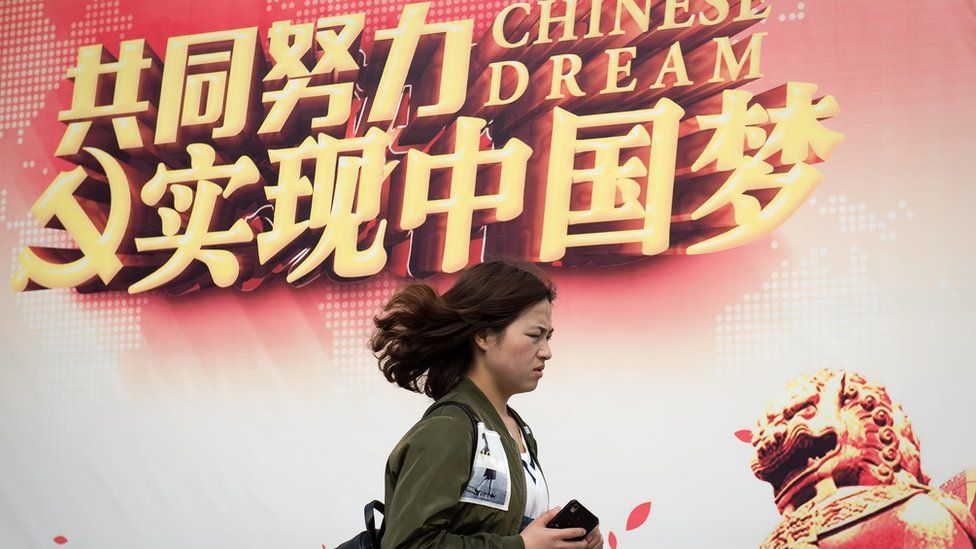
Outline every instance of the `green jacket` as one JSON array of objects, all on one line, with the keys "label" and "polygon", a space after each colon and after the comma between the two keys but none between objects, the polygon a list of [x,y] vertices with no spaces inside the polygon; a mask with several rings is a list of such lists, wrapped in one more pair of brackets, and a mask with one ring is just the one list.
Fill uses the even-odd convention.
[{"label": "green jacket", "polygon": [[[458,385],[438,401],[456,401],[469,405],[479,422],[478,447],[472,467],[473,430],[469,416],[458,406],[441,406],[412,427],[394,448],[387,462],[385,480],[385,530],[380,549],[524,549],[523,539],[518,535],[525,509],[526,491],[525,478],[517,444],[487,398],[471,380],[464,377]],[[522,429],[524,439],[534,457],[537,446],[531,431],[516,414],[512,413]]]}]

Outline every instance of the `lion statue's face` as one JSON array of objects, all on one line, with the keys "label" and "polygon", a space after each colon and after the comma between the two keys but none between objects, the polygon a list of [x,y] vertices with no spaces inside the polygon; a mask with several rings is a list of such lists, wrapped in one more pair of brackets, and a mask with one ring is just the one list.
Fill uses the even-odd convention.
[{"label": "lion statue's face", "polygon": [[838,486],[882,484],[905,482],[928,483],[920,468],[918,443],[900,406],[894,405],[883,387],[869,383],[857,374],[825,369],[811,375],[803,375],[791,381],[785,391],[769,402],[753,435],[752,444],[756,450],[751,466],[756,477],[772,484],[776,505],[781,512],[788,507],[796,507],[814,497],[816,484],[829,477]]}]

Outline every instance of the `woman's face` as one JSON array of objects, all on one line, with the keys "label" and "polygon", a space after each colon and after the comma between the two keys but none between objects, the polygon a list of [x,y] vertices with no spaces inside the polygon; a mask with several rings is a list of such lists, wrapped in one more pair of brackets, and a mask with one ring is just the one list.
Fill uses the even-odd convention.
[{"label": "woman's face", "polygon": [[490,333],[482,346],[485,352],[485,364],[501,390],[509,394],[528,392],[534,390],[542,377],[545,363],[551,356],[549,341],[553,332],[551,317],[552,305],[546,298],[526,310],[501,332]]}]

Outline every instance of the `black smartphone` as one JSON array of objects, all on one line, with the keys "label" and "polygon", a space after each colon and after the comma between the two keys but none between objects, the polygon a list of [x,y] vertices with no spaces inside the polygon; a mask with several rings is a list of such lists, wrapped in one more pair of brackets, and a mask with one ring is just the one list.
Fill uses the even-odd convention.
[{"label": "black smartphone", "polygon": [[[567,503],[561,510],[546,526],[550,528],[562,529],[569,528],[583,528],[588,536],[598,524],[598,518],[575,499]],[[586,538],[585,537],[574,538],[568,541],[580,541]]]}]

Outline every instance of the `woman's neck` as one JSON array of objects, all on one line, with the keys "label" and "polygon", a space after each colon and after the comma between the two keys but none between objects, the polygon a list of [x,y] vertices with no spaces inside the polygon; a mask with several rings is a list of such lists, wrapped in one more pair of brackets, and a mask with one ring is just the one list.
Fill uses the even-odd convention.
[{"label": "woman's neck", "polygon": [[507,416],[507,402],[511,395],[504,393],[490,377],[483,375],[479,375],[480,371],[476,370],[469,373],[467,377],[481,390],[495,409],[499,416],[504,420]]}]

